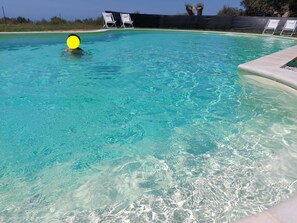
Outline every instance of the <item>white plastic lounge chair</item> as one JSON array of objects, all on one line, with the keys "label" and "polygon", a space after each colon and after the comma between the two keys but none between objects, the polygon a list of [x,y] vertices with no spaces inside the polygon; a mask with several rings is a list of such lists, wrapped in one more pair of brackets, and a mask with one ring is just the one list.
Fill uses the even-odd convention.
[{"label": "white plastic lounge chair", "polygon": [[131,19],[130,14],[120,14],[122,22],[122,23],[121,27],[124,28],[134,28],[133,25],[133,21]]},{"label": "white plastic lounge chair", "polygon": [[273,19],[269,19],[262,33],[263,34],[268,30],[272,30],[272,35],[274,34],[278,25],[280,21],[281,20]]},{"label": "white plastic lounge chair", "polygon": [[[106,13],[104,12],[102,13],[104,22],[103,27],[106,28],[117,28],[116,25],[116,21],[115,21],[113,16],[112,13]],[[107,25],[110,24],[110,26]]]},{"label": "white plastic lounge chair", "polygon": [[292,36],[295,32],[295,30],[297,26],[297,20],[287,20],[280,34],[281,35],[283,35],[284,31],[286,33],[290,33],[288,34],[284,34],[287,35]]}]

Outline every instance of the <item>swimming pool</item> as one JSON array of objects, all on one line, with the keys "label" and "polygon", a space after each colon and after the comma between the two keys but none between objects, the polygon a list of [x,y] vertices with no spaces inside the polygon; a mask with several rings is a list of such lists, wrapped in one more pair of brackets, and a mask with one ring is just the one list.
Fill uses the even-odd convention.
[{"label": "swimming pool", "polygon": [[297,96],[278,89],[242,81],[238,74],[237,65],[296,44],[293,40],[268,37],[185,32],[138,31],[117,31],[95,34],[80,34],[83,49],[89,54],[79,59],[60,54],[65,48],[66,34],[0,35],[0,83],[1,88],[0,113],[0,222],[122,222],[126,220],[133,222],[230,222],[272,206],[289,197],[296,191],[297,167]]}]

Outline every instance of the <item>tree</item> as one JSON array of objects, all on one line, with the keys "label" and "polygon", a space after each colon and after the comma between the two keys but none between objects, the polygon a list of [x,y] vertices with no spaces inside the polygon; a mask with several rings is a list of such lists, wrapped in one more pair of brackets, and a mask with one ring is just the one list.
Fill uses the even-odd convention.
[{"label": "tree", "polygon": [[92,18],[87,18],[83,20],[83,23],[88,24],[95,24],[94,19]]},{"label": "tree", "polygon": [[23,17],[19,16],[16,18],[16,23],[29,23],[32,21],[29,19],[27,19]]},{"label": "tree", "polygon": [[45,19],[43,19],[41,20],[36,22],[36,24],[41,25],[49,24],[47,23],[49,22]]},{"label": "tree", "polygon": [[241,0],[241,4],[245,9],[246,15],[255,16],[279,16],[290,15],[292,16],[297,15],[297,4],[296,0]]},{"label": "tree", "polygon": [[269,15],[271,10],[270,8],[269,1],[267,0],[242,0],[241,3],[241,4],[245,9],[245,11],[246,15],[253,16],[262,16]]},{"label": "tree", "polygon": [[291,1],[291,2],[288,7],[289,7],[290,16],[297,17],[297,1]]},{"label": "tree", "polygon": [[222,9],[216,14],[219,16],[238,16],[243,15],[243,11],[239,9],[231,7],[224,5]]},{"label": "tree", "polygon": [[60,24],[65,24],[67,21],[63,19],[62,19],[59,17],[55,16],[51,18],[50,23],[53,24],[57,25]]}]

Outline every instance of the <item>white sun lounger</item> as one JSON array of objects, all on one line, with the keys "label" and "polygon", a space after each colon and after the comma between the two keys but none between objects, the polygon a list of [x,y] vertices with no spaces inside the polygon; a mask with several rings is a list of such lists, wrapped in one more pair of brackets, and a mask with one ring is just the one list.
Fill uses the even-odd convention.
[{"label": "white sun lounger", "polygon": [[131,19],[130,14],[120,14],[122,22],[122,23],[121,27],[124,28],[134,28],[133,25],[133,21]]},{"label": "white sun lounger", "polygon": [[295,30],[297,26],[297,20],[287,20],[280,34],[280,35],[284,35],[283,34],[284,32],[286,33],[290,33],[288,34],[284,34],[285,35],[287,35],[292,36],[295,32]]},{"label": "white sun lounger", "polygon": [[[106,13],[104,12],[102,13],[104,22],[103,27],[106,28],[117,28],[116,25],[116,21],[115,21],[113,16],[112,13]],[[110,24],[110,26],[107,25]]]},{"label": "white sun lounger", "polygon": [[280,21],[281,20],[273,19],[269,19],[262,33],[263,34],[268,30],[272,30],[272,35],[274,34],[278,25]]}]

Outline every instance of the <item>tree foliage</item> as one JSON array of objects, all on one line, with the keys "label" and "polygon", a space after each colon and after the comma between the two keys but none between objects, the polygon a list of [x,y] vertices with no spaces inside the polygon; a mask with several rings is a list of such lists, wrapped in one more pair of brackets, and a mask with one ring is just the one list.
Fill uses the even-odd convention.
[{"label": "tree foliage", "polygon": [[60,24],[65,24],[67,21],[59,17],[55,16],[51,18],[50,23],[55,25]]},{"label": "tree foliage", "polygon": [[11,18],[7,17],[3,18],[0,18],[0,24],[28,24],[47,25],[57,25],[72,24],[76,23],[78,24],[97,25],[101,25],[103,20],[102,17],[92,18],[82,19],[84,20],[77,19],[74,21],[68,21],[59,17],[55,16],[50,19],[49,21],[45,19],[39,20],[41,21],[36,21],[34,22],[29,19],[19,16],[16,18]]},{"label": "tree foliage", "polygon": [[240,9],[235,8],[224,5],[222,9],[216,14],[219,16],[238,16],[243,15],[243,11]]},{"label": "tree foliage", "polygon": [[18,16],[15,20],[16,23],[31,23],[31,20],[29,19],[23,18],[25,17]]},{"label": "tree foliage", "polygon": [[290,15],[291,16],[297,17],[297,1],[295,0],[293,1],[291,1],[288,7],[289,7]]},{"label": "tree foliage", "polygon": [[246,15],[255,16],[282,16],[286,15],[295,16],[297,15],[297,1],[295,0],[241,0],[241,4],[245,9],[245,11]]},{"label": "tree foliage", "polygon": [[20,16],[16,18],[11,18],[7,17],[0,19],[0,24],[5,24],[3,23],[10,24],[20,24],[31,23],[33,22],[29,19],[27,19],[23,17]]}]

